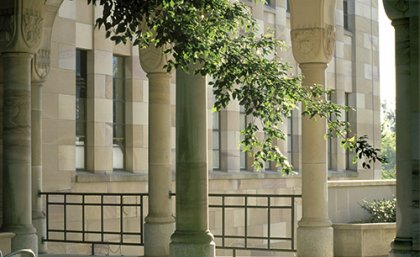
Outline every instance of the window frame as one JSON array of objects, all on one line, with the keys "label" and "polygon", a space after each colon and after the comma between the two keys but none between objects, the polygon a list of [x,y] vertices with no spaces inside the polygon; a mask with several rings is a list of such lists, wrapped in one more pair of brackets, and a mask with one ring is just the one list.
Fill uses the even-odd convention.
[{"label": "window frame", "polygon": [[[221,129],[220,131],[221,125],[221,112],[213,112],[212,115],[217,115],[217,126],[215,126],[215,117],[213,116],[212,119],[212,166],[212,170],[216,170],[220,171],[221,169]],[[214,138],[216,132],[218,135],[217,139],[218,145],[218,146],[216,149],[213,143],[214,141],[215,143]],[[215,157],[215,152],[217,152],[218,158],[218,163],[216,167],[215,163],[215,160],[214,155]]]}]

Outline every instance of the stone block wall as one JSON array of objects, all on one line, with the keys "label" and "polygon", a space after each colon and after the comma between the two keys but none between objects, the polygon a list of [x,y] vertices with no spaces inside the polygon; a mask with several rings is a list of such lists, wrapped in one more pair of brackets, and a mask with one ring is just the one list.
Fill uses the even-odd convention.
[{"label": "stone block wall", "polygon": [[369,201],[375,200],[390,199],[395,198],[396,188],[395,180],[358,180],[354,181],[329,181],[329,214],[330,218],[333,223],[349,223],[362,222],[368,219],[369,215],[366,211],[362,209],[360,205],[364,200]]}]

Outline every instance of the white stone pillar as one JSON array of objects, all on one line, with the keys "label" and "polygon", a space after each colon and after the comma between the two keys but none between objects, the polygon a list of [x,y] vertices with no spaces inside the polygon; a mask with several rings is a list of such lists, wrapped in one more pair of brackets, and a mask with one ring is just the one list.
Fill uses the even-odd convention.
[{"label": "white stone pillar", "polygon": [[3,53],[1,57],[3,62],[4,88],[3,121],[3,149],[4,153],[3,164],[3,220],[2,231],[14,232],[16,235],[12,240],[12,251],[24,248],[28,248],[34,250],[37,254],[37,240],[36,231],[32,224],[31,199],[31,65],[32,53]]},{"label": "white stone pillar", "polygon": [[169,251],[170,237],[174,230],[175,221],[172,215],[171,201],[170,197],[172,177],[171,168],[171,134],[170,132],[171,126],[170,85],[171,75],[162,67],[168,62],[161,48],[150,47],[146,49],[140,49],[140,58],[141,64],[149,79],[149,138],[148,142],[149,160],[148,186],[149,190],[149,212],[146,218],[145,229],[145,256],[149,257],[154,256],[169,256]]},{"label": "white stone pillar", "polygon": [[[319,117],[316,121],[303,116],[302,121],[302,219],[298,222],[297,239],[297,256],[302,257],[333,257],[333,230],[328,215],[328,198],[327,171],[328,167],[327,154],[327,143],[324,137],[326,130],[326,120]],[[304,79],[304,86],[309,87],[320,83],[325,89],[327,63],[331,60],[335,45],[335,29],[334,24],[335,0],[316,0],[312,1],[300,0],[291,1],[292,48],[295,59],[299,63]]]},{"label": "white stone pillar", "polygon": [[192,75],[193,71],[188,73],[177,69],[176,78],[176,195],[176,232],[171,236],[170,257],[215,257],[215,246],[212,235],[209,230],[208,223],[208,201],[207,138],[207,83],[206,78],[199,75]]},{"label": "white stone pillar", "polygon": [[418,133],[418,131],[411,131],[411,126],[408,125],[411,123],[412,116],[410,108],[412,94],[410,84],[411,77],[410,42],[410,22],[408,14],[409,6],[407,1],[401,1],[401,5],[395,5],[395,1],[390,1],[384,0],[384,7],[395,29],[396,85],[396,162],[397,175],[396,186],[397,210],[397,226],[396,237],[392,244],[391,256],[410,256],[412,245],[412,169],[411,160],[412,156],[411,147],[413,140],[411,137],[413,132]]}]

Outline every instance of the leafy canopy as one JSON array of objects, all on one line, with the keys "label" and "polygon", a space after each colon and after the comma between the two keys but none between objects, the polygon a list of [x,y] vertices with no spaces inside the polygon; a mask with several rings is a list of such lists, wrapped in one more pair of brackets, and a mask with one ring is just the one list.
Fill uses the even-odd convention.
[{"label": "leafy canopy", "polygon": [[[225,107],[231,100],[238,100],[247,114],[255,118],[254,122],[250,122],[243,131],[242,150],[254,153],[254,166],[259,170],[265,161],[275,161],[285,173],[293,169],[283,154],[274,143],[276,139],[285,139],[285,133],[278,127],[301,102],[304,107],[303,113],[313,118],[324,118],[328,120],[328,134],[343,135],[342,131],[348,129],[348,123],[330,117],[339,117],[346,108],[325,100],[328,91],[319,86],[305,87],[301,86],[301,77],[290,75],[290,66],[279,58],[278,52],[286,47],[284,42],[276,39],[272,32],[260,34],[257,23],[251,16],[248,8],[240,1],[220,0],[88,0],[88,4],[103,5],[103,15],[95,21],[99,27],[104,27],[107,36],[118,44],[130,42],[143,48],[150,46],[163,47],[168,55],[173,56],[166,67],[168,71],[178,68],[188,71],[193,63],[199,63],[193,72],[203,75],[211,75],[215,100],[214,110],[218,111]],[[356,140],[352,142],[344,138],[347,146],[351,148],[356,148]],[[256,134],[260,127],[264,133],[264,139],[259,139]]]}]

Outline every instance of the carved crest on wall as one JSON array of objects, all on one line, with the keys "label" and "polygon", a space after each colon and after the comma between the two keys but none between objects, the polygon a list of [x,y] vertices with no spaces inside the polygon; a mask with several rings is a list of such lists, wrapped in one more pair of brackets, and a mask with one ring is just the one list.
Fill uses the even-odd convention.
[{"label": "carved crest on wall", "polygon": [[335,27],[332,25],[327,25],[323,28],[306,28],[296,29],[292,30],[291,34],[292,38],[292,46],[293,53],[296,59],[299,63],[312,62],[329,62],[332,57],[335,47]]},{"label": "carved crest on wall", "polygon": [[8,47],[13,40],[15,36],[16,32],[15,21],[15,17],[13,14],[13,10],[0,10],[0,47],[4,48]]},{"label": "carved crest on wall", "polygon": [[326,25],[326,27],[324,31],[325,35],[324,51],[325,51],[326,56],[332,56],[335,49],[336,37],[336,31],[334,26],[330,25]]},{"label": "carved crest on wall", "polygon": [[388,2],[389,5],[400,12],[404,12],[408,11],[409,7],[409,1],[405,0],[394,0],[392,1],[386,1],[384,2]]},{"label": "carved crest on wall", "polygon": [[22,22],[22,35],[25,42],[29,48],[35,47],[41,42],[42,34],[42,27],[43,19],[40,13],[34,10],[29,9],[25,9],[23,13]]},{"label": "carved crest on wall", "polygon": [[41,81],[45,80],[45,79],[49,73],[50,69],[50,50],[46,49],[39,49],[35,55],[34,54],[32,70],[33,68],[33,79],[39,80]]},{"label": "carved crest on wall", "polygon": [[405,17],[409,14],[408,13],[410,7],[409,2],[408,0],[384,0],[383,2],[385,10],[390,19],[397,19]]},{"label": "carved crest on wall", "polygon": [[167,71],[163,68],[167,63],[168,59],[166,54],[164,53],[164,49],[162,48],[157,48],[153,46],[148,47],[143,49],[140,49],[140,59],[141,65],[144,71],[148,73],[159,72],[165,72]]},{"label": "carved crest on wall", "polygon": [[303,55],[312,56],[314,56],[316,50],[320,49],[319,48],[320,40],[319,33],[317,33],[316,29],[300,29],[298,30],[292,31],[292,39],[294,42],[293,48],[294,47],[296,51]]}]

